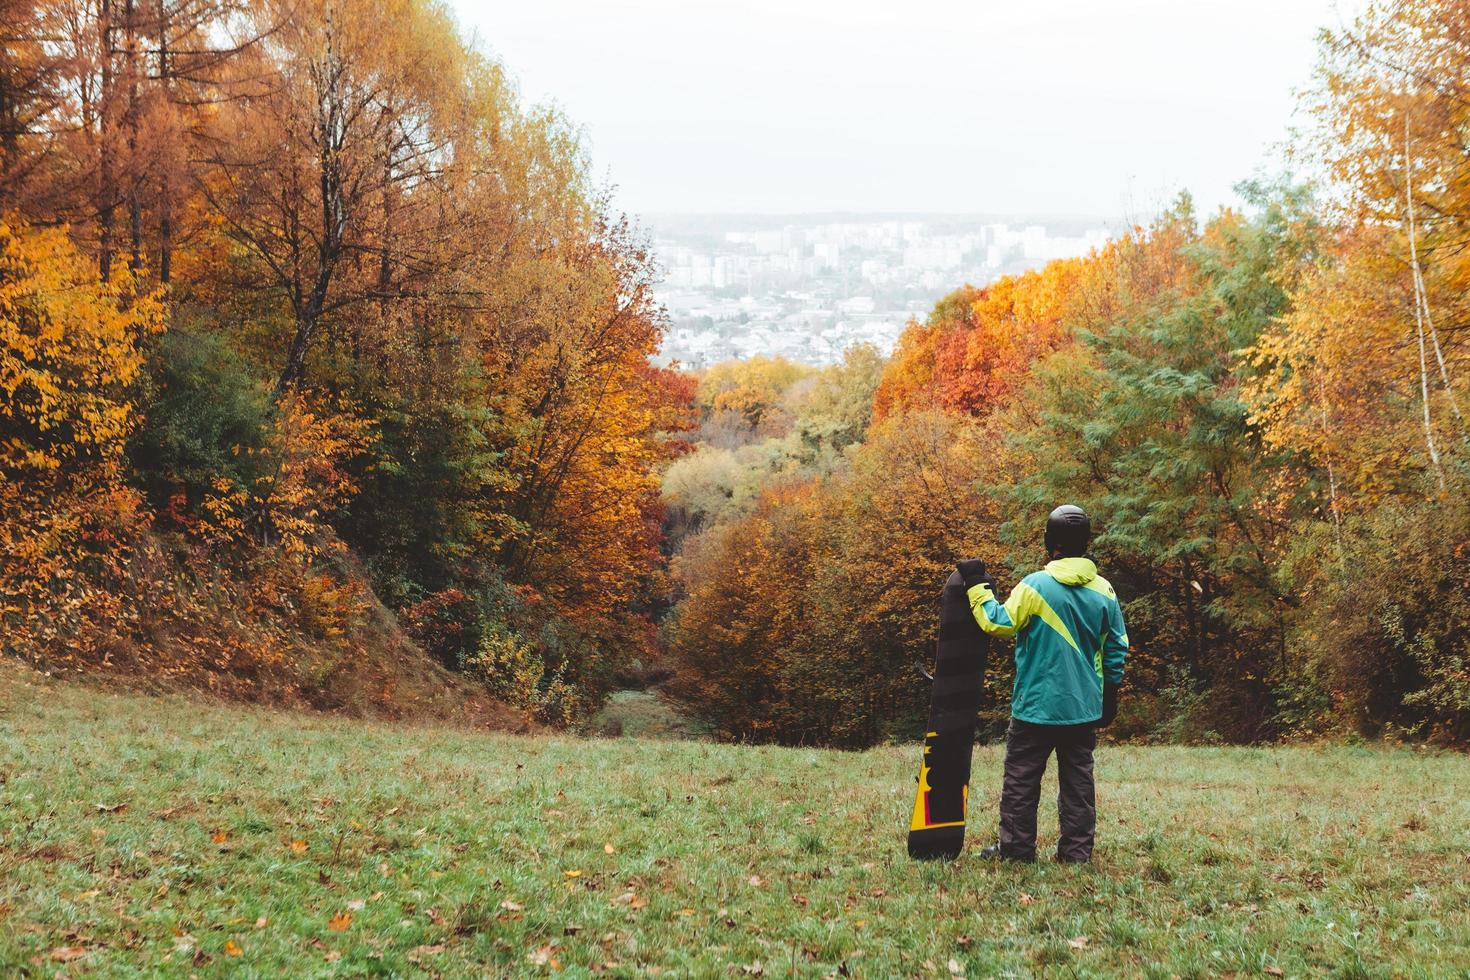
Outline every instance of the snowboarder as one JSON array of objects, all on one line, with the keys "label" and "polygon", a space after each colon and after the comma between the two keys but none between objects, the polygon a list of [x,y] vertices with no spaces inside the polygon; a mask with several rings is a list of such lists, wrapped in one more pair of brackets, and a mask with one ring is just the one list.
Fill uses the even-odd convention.
[{"label": "snowboarder", "polygon": [[995,583],[978,560],[963,561],[958,565],[976,621],[985,632],[996,637],[1016,637],[1012,717],[1008,730],[1000,811],[999,842],[980,851],[984,859],[1030,862],[1035,860],[1037,807],[1048,756],[1056,753],[1060,785],[1058,804],[1060,829],[1056,857],[1060,862],[1090,862],[1095,838],[1095,800],[1093,760],[1097,728],[1111,723],[1115,715],[1129,641],[1115,591],[1085,555],[1091,536],[1091,521],[1080,507],[1062,504],[1049,514],[1044,539],[1049,561],[1044,569],[1025,576],[1002,605],[997,599]]}]

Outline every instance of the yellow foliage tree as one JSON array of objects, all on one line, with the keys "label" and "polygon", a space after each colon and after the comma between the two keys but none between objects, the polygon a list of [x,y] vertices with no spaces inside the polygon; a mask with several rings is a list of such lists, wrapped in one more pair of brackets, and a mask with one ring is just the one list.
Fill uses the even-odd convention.
[{"label": "yellow foliage tree", "polygon": [[144,338],[162,329],[161,309],[156,296],[135,294],[130,276],[121,271],[105,283],[98,282],[93,265],[73,247],[64,229],[36,230],[14,221],[0,221],[0,474],[0,616],[5,624],[5,644],[12,652],[61,658],[96,647],[129,621],[126,580],[136,532],[145,522],[137,495],[123,483],[122,461],[126,438],[137,421],[130,390],[142,366]]}]

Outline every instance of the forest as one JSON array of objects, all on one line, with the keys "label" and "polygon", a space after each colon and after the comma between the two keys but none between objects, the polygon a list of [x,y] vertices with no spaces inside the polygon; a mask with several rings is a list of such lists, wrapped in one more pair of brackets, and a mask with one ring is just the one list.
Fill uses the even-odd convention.
[{"label": "forest", "polygon": [[[1352,26],[1325,32],[1301,130],[1275,176],[1241,184],[1242,207],[1200,215],[1188,195],[1095,252],[978,287],[961,285],[905,330],[891,357],[861,346],[820,370],[762,357],[694,373],[652,366],[665,324],[648,236],[595,180],[576,124],[554,109],[525,105],[507,68],[467,41],[446,8],[426,1],[0,0],[0,605],[5,653],[44,670],[139,685],[202,688],[236,699],[386,715],[502,713],[520,725],[579,726],[618,688],[654,684],[723,739],[859,748],[920,735],[927,690],[913,667],[933,651],[939,585],[959,558],[985,558],[1006,588],[1042,563],[1040,523],[1057,502],[1085,506],[1099,531],[1092,552],[1122,599],[1133,641],[1117,736],[1182,743],[1355,736],[1470,741],[1470,300],[1470,9],[1457,0],[1373,3]],[[990,663],[983,732],[1002,728],[1011,666],[1000,647]]]},{"label": "forest", "polygon": [[657,466],[676,452],[690,401],[688,381],[650,366],[662,329],[650,292],[654,269],[640,236],[593,183],[574,127],[555,111],[524,108],[504,68],[466,44],[445,8],[426,2],[297,4],[194,0],[6,3],[7,40],[0,93],[5,224],[0,232],[1,538],[6,649],[46,667],[168,678],[265,701],[394,708],[433,691],[412,660],[432,657],[501,701],[558,724],[586,714],[622,671],[653,654],[651,620],[663,582]]}]

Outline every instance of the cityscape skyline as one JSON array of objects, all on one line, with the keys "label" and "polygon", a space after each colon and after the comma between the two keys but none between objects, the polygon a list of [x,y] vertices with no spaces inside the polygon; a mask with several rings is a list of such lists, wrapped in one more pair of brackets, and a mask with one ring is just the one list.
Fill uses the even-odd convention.
[{"label": "cityscape skyline", "polygon": [[698,370],[720,361],[766,355],[814,365],[834,364],[853,345],[870,344],[887,356],[907,322],[924,317],[940,297],[966,284],[982,286],[1002,276],[1024,272],[1053,259],[1081,255],[1104,244],[1119,228],[1081,218],[974,215],[828,215],[768,215],[752,221],[736,216],[670,216],[649,225],[662,274],[654,293],[669,315],[669,325],[658,360]]}]

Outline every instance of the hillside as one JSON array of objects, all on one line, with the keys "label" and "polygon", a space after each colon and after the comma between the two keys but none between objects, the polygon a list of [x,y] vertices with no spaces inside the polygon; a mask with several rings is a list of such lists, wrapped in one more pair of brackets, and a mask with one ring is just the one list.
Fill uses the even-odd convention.
[{"label": "hillside", "polygon": [[[1443,974],[1470,969],[1470,758],[1415,750],[1354,747],[1218,749],[1104,747],[1100,754],[1100,850],[1094,867],[992,867],[969,854],[951,866],[916,866],[902,855],[915,749],[904,745],[856,753],[639,740],[525,739],[116,694],[49,682],[8,664],[0,666],[0,973],[207,974],[233,968],[258,975],[548,973],[923,976],[1124,972],[1149,975]],[[976,844],[986,841],[1000,757],[992,747],[977,751]],[[1043,834],[1054,828],[1054,809],[1043,807]]]}]

